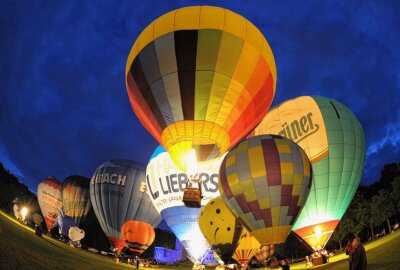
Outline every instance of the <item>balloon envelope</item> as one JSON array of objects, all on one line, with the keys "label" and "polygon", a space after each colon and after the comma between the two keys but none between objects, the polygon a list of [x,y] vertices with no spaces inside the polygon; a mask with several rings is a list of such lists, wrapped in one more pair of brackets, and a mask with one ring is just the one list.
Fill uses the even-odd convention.
[{"label": "balloon envelope", "polygon": [[52,226],[54,227],[58,227],[59,229],[59,234],[61,235],[68,236],[69,230],[72,227],[76,227],[76,224],[74,220],[70,216],[66,215],[65,214],[62,209],[58,212],[57,218],[57,222]]},{"label": "balloon envelope", "polygon": [[126,85],[132,108],[143,125],[158,142],[164,146],[180,169],[186,171],[186,157],[192,149],[196,150],[198,161],[208,160],[222,155],[258,124],[266,113],[275,94],[276,78],[276,68],[272,52],[267,41],[259,30],[245,18],[231,11],[221,8],[209,6],[193,6],[178,9],[165,14],[154,21],[140,34],[133,46],[127,60],[126,71]]},{"label": "balloon envelope", "polygon": [[90,179],[82,176],[73,175],[75,176],[70,176],[65,179],[62,184],[62,191],[63,209],[65,214],[73,218],[77,226],[80,227],[91,208],[90,193]]},{"label": "balloon envelope", "polygon": [[32,221],[33,219],[34,224],[38,226],[39,225],[43,222],[43,218],[40,214],[36,213],[35,212],[32,216]]},{"label": "balloon envelope", "polygon": [[233,255],[233,259],[235,259],[238,263],[242,265],[246,265],[253,256],[254,256],[261,245],[258,240],[254,237],[244,228],[241,236],[239,240],[239,243]]},{"label": "balloon envelope", "polygon": [[70,227],[69,231],[68,232],[68,236],[71,241],[78,241],[82,240],[85,236],[85,232],[81,229],[75,226],[76,227]]},{"label": "balloon envelope", "polygon": [[130,250],[139,254],[144,252],[154,241],[155,237],[155,232],[153,228],[150,224],[144,222],[129,220],[122,225],[121,231],[123,238],[127,244],[127,245]]},{"label": "balloon envelope", "polygon": [[199,219],[199,225],[201,231],[213,249],[225,263],[229,263],[230,259],[234,253],[242,233],[242,225],[240,225],[235,217],[224,203],[221,197],[216,197],[205,205],[200,214]]},{"label": "balloon envelope", "polygon": [[62,206],[61,183],[54,178],[48,178],[41,181],[38,186],[37,193],[38,200],[41,211],[44,217],[45,223],[49,231],[57,220],[57,215]]},{"label": "balloon envelope", "polygon": [[268,244],[281,243],[285,241],[309,193],[311,185],[311,165],[304,151],[295,143],[283,137],[275,135],[262,135],[243,141],[231,149],[221,164],[219,188],[225,203],[239,220],[262,245]]},{"label": "balloon envelope", "polygon": [[[189,208],[185,207],[182,201],[183,192],[188,178],[187,174],[178,169],[166,151],[160,145],[155,151],[151,157],[146,169],[148,192],[152,201],[164,220],[182,244],[189,255],[194,260],[201,261],[208,251],[210,247],[201,232],[198,223],[198,218],[201,208]],[[198,168],[198,176],[201,181],[203,198],[201,202],[203,206],[211,199],[219,195],[218,186],[218,172],[221,159],[215,161],[202,163]]]},{"label": "balloon envelope", "polygon": [[272,256],[274,255],[275,251],[275,245],[271,244],[272,245],[265,245],[256,250],[256,252],[255,256],[257,260],[265,265],[267,260]]},{"label": "balloon envelope", "polygon": [[304,150],[311,161],[313,173],[313,182],[310,194],[304,207],[292,229],[313,248],[322,248],[329,239],[335,228],[346,211],[357,189],[363,170],[365,158],[365,142],[362,128],[358,120],[350,110],[340,103],[330,98],[315,96],[302,96],[282,103],[268,113],[253,133],[257,135],[268,133],[282,135],[297,142]]},{"label": "balloon envelope", "polygon": [[148,223],[156,227],[161,221],[161,217],[154,207],[146,190],[145,173],[144,166],[136,162],[128,160],[112,160],[99,166],[91,179],[90,188],[90,196],[93,207],[98,220],[111,245],[115,248],[117,252],[120,252],[126,244],[121,235],[121,226],[128,220],[136,220]]}]

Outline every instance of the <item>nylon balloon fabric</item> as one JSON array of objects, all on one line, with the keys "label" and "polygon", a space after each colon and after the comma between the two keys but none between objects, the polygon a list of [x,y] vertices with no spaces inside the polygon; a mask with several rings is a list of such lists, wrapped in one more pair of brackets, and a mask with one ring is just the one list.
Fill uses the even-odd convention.
[{"label": "nylon balloon fabric", "polygon": [[92,206],[91,207],[90,194],[90,179],[86,177],[75,175],[67,177],[62,184],[62,192],[63,208],[65,215],[69,216],[74,219],[75,222],[78,227],[81,227]]},{"label": "nylon balloon fabric", "polygon": [[239,243],[232,257],[234,259],[241,265],[243,266],[247,265],[251,258],[256,255],[257,250],[259,249],[261,245],[257,239],[250,233],[244,228],[241,236],[239,240]]},{"label": "nylon balloon fabric", "polygon": [[279,134],[295,141],[304,149],[312,164],[314,179],[308,199],[293,229],[309,246],[319,249],[324,247],[347,209],[358,187],[363,171],[365,159],[365,142],[363,130],[361,125],[355,116],[347,107],[333,99],[319,96],[302,96],[282,103],[268,113],[252,134],[256,135],[265,134]]},{"label": "nylon balloon fabric", "polygon": [[49,177],[49,178],[44,179],[39,183],[37,191],[38,202],[46,224],[48,230],[50,230],[56,222],[58,213],[62,207],[62,196],[61,183],[54,178]]},{"label": "nylon balloon fabric", "polygon": [[186,155],[194,148],[199,162],[221,156],[259,123],[269,108],[275,94],[276,80],[276,68],[274,58],[268,42],[259,30],[245,18],[231,11],[222,8],[209,6],[193,6],[178,9],[163,15],[151,23],[139,36],[133,46],[127,60],[126,71],[126,85],[131,105],[139,120],[155,139],[170,153],[173,160],[182,171],[186,171]]},{"label": "nylon balloon fabric", "polygon": [[143,222],[131,220],[127,220],[123,225],[121,229],[122,236],[130,250],[138,254],[142,253],[154,242],[155,238],[155,233],[154,229],[150,224]]},{"label": "nylon balloon fabric", "polygon": [[230,150],[221,165],[219,187],[221,195],[225,203],[231,211],[262,245],[280,243],[284,242],[308,196],[312,180],[311,165],[304,151],[295,143],[283,137],[275,135],[261,135],[243,141]]},{"label": "nylon balloon fabric", "polygon": [[155,227],[161,222],[161,217],[153,205],[147,192],[145,170],[143,165],[131,160],[111,160],[98,167],[91,180],[90,189],[90,197],[97,218],[111,245],[119,252],[126,246],[121,234],[121,228],[124,223],[129,220],[135,220],[148,223]]},{"label": "nylon balloon fabric", "polygon": [[205,205],[199,216],[199,226],[202,233],[212,248],[226,264],[230,262],[230,259],[235,252],[239,242],[242,232],[243,226],[242,226],[224,203],[221,197],[216,197]]}]

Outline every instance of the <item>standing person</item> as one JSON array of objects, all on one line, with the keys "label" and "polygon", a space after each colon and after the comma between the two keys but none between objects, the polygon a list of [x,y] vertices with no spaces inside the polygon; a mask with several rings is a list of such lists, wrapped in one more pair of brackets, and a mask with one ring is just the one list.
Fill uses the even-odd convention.
[{"label": "standing person", "polygon": [[348,240],[348,242],[346,246],[346,255],[349,255],[349,270],[351,270],[352,262],[352,255],[354,251],[354,248],[352,244],[352,241]]},{"label": "standing person", "polygon": [[351,266],[350,270],[366,270],[367,268],[367,260],[366,253],[364,248],[360,243],[360,239],[359,237],[355,237],[353,240],[352,245],[354,250],[351,257]]},{"label": "standing person", "polygon": [[136,269],[139,269],[139,265],[140,261],[138,256],[136,256]]},{"label": "standing person", "polygon": [[279,265],[281,266],[282,270],[290,270],[290,267],[286,259],[287,258],[283,258],[281,261],[281,263]]}]

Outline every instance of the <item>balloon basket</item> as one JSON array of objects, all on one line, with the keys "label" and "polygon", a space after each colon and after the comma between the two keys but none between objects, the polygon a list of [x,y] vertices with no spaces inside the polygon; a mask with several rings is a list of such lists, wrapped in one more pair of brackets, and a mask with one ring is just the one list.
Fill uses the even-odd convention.
[{"label": "balloon basket", "polygon": [[74,248],[75,247],[73,243],[71,243],[68,245],[72,248]]}]

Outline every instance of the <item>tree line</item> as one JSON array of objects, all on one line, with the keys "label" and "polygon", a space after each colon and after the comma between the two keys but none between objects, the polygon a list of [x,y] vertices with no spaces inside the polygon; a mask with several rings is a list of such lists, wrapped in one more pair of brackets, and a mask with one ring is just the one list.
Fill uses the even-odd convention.
[{"label": "tree line", "polygon": [[380,180],[369,186],[360,185],[347,211],[343,217],[331,238],[331,242],[337,242],[340,248],[354,235],[360,236],[363,242],[372,240],[378,235],[386,234],[391,232],[395,224],[399,223],[400,211],[400,163],[392,163],[384,166],[381,172]]}]

